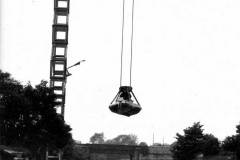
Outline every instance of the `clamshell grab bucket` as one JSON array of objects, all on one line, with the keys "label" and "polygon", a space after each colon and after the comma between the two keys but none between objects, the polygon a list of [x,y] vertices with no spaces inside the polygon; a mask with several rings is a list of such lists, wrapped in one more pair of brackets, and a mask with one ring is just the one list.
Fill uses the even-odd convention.
[{"label": "clamshell grab bucket", "polygon": [[[119,91],[113,100],[109,107],[110,110],[114,113],[126,116],[128,116],[128,117],[136,114],[140,112],[141,111],[141,107],[134,94],[132,91],[132,87],[128,86],[121,86],[119,89]],[[132,99],[133,96],[133,101]]]}]

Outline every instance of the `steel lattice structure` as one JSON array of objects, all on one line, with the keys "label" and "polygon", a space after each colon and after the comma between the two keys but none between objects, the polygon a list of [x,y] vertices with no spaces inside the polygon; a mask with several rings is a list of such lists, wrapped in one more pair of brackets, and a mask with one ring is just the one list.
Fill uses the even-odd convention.
[{"label": "steel lattice structure", "polygon": [[52,48],[50,66],[50,87],[52,87],[54,91],[54,92],[57,96],[57,101],[60,102],[61,111],[61,115],[64,116],[65,106],[66,83],[67,71],[67,57],[68,35],[68,31],[69,9],[69,1],[71,0],[54,0],[54,16],[52,28]]}]

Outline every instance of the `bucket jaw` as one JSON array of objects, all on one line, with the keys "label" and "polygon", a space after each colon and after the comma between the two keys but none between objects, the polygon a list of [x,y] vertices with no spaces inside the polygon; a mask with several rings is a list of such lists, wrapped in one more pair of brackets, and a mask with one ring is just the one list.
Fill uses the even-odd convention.
[{"label": "bucket jaw", "polygon": [[141,107],[133,92],[132,91],[132,87],[130,86],[121,86],[117,94],[111,103],[109,107],[110,110],[114,113],[130,117],[131,116],[136,114],[140,112],[141,111]]}]

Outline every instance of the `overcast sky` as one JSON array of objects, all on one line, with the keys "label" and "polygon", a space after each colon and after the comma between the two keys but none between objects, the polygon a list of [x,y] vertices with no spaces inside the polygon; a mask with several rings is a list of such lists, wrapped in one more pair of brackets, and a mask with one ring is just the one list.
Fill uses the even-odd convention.
[{"label": "overcast sky", "polygon": [[[68,78],[65,117],[67,123],[71,125],[74,139],[87,143],[90,137],[96,132],[104,132],[106,138],[113,138],[120,134],[137,134],[139,142],[144,141],[151,145],[154,132],[155,142],[161,142],[172,143],[177,132],[182,133],[183,129],[190,126],[195,122],[200,121],[204,126],[204,132],[213,134],[222,140],[227,136],[235,134],[235,127],[240,121],[240,10],[240,0],[135,0],[134,38],[133,47],[133,65],[132,82],[133,90],[142,107],[142,111],[137,115],[130,117],[124,117],[110,112],[108,106],[116,94],[119,87],[120,65],[121,33],[122,0],[71,0],[70,5],[70,12],[68,58],[68,64],[70,65],[82,59],[87,61],[69,71],[74,75]],[[53,0],[0,0],[1,21],[0,36],[0,67],[3,71],[10,72],[14,78],[24,83],[29,81],[33,84],[39,83],[42,79],[49,80],[49,73],[51,53],[51,40],[53,17]]]}]

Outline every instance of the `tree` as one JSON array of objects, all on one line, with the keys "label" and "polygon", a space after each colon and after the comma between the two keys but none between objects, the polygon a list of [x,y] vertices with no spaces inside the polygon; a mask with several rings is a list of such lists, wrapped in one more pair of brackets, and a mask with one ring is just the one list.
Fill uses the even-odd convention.
[{"label": "tree", "polygon": [[233,136],[230,136],[226,137],[222,144],[222,148],[226,151],[235,152],[235,151],[237,147],[237,138],[234,134]]},{"label": "tree", "polygon": [[216,137],[211,134],[205,134],[203,138],[203,146],[202,151],[204,155],[204,156],[208,156],[217,155],[219,153],[220,149],[220,145],[219,141]]},{"label": "tree", "polygon": [[149,148],[146,142],[141,142],[140,141],[139,146],[141,146],[141,153],[144,155],[148,155],[149,153]]},{"label": "tree", "polygon": [[33,154],[37,154],[40,150],[46,148],[47,146],[54,147],[59,149],[63,149],[66,144],[72,139],[71,131],[71,127],[65,123],[63,117],[56,112],[56,107],[58,103],[55,102],[56,96],[51,88],[47,87],[47,81],[42,81],[38,86],[33,87],[29,84],[25,86],[22,85],[17,81],[11,78],[10,74],[0,71],[0,80],[1,86],[5,91],[2,98],[0,99],[0,103],[6,107],[6,113],[3,123],[5,127],[6,137],[6,141],[7,145],[24,146],[32,151]]},{"label": "tree", "polygon": [[5,72],[2,72],[1,68],[0,70],[0,93],[6,95],[4,96],[11,94],[17,94],[21,92],[23,88],[23,87],[20,83],[20,82],[12,78],[10,74]]},{"label": "tree", "polygon": [[106,141],[105,143],[107,144],[111,144],[126,145],[136,145],[138,144],[137,140],[137,136],[132,134],[128,134],[130,135],[120,135],[112,139]]},{"label": "tree", "polygon": [[104,133],[103,132],[101,133],[96,133],[91,137],[90,138],[90,143],[95,144],[103,144],[104,142]]},{"label": "tree", "polygon": [[237,160],[240,160],[240,124],[236,126],[236,135],[226,137],[224,141],[223,142],[222,147],[225,151],[229,151],[235,153]]},{"label": "tree", "polygon": [[235,127],[237,128],[236,132],[239,136],[240,132],[240,124]]},{"label": "tree", "polygon": [[[21,114],[21,109],[23,109],[22,102],[23,104],[24,99],[22,98],[23,86],[17,81],[13,79],[9,73],[2,72],[2,70],[0,70],[0,93],[1,95],[0,100],[0,104],[6,107],[5,108],[4,120],[2,123],[2,128],[1,129],[6,128],[8,129],[8,133],[5,133],[4,134],[4,142],[8,142],[9,140],[13,141],[20,138],[22,135],[21,133],[22,129],[20,128],[20,124],[18,121],[19,118],[18,115]],[[8,105],[8,104],[11,98],[12,100],[11,105]],[[15,108],[12,106],[18,106],[15,110],[11,108]],[[6,132],[6,130],[4,129],[4,132]],[[14,131],[18,131],[19,132],[14,132]],[[7,113],[12,112],[9,114]],[[9,121],[6,120],[8,119]]]},{"label": "tree", "polygon": [[202,153],[203,138],[204,138],[202,126],[199,121],[198,123],[194,123],[193,126],[189,127],[186,129],[184,129],[184,135],[179,135],[181,134],[177,133],[176,138],[177,140],[171,150],[173,154],[173,158],[176,160],[191,160],[195,158],[198,154]]},{"label": "tree", "polygon": [[146,142],[140,142],[139,145],[142,146],[148,146]]}]

